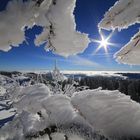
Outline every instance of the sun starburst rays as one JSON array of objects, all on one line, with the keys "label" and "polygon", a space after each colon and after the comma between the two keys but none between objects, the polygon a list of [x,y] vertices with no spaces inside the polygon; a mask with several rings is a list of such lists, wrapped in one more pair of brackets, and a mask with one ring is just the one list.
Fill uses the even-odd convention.
[{"label": "sun starburst rays", "polygon": [[114,32],[110,32],[112,33],[106,38],[104,37],[101,31],[99,31],[101,39],[102,40],[91,39],[91,41],[99,44],[98,48],[95,50],[94,54],[95,54],[102,48],[104,48],[106,55],[108,52],[108,46],[115,46],[115,44],[110,42],[109,41],[112,36]]}]

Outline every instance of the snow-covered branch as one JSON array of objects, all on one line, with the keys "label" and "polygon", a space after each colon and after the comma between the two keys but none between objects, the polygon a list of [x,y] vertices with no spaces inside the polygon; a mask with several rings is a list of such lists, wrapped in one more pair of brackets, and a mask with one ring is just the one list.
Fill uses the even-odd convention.
[{"label": "snow-covered branch", "polygon": [[75,54],[79,52],[81,52],[88,46],[89,40],[87,34],[81,33],[77,31],[76,30],[76,26],[75,19],[73,13],[75,6],[76,0],[68,0],[70,1],[62,0],[31,0],[24,2],[21,0],[13,0],[8,2],[6,9],[0,12],[0,20],[1,18],[0,27],[0,50],[6,51],[10,50],[13,46],[19,46],[22,42],[26,40],[25,35],[25,27],[30,28],[31,28],[35,25],[37,25],[43,27],[43,31],[40,35],[36,37],[35,42],[36,45],[39,45],[45,42],[46,44],[46,50],[52,50],[57,53],[61,55],[67,56],[71,54]]},{"label": "snow-covered branch", "polygon": [[[139,23],[140,23],[140,1],[138,0],[120,0],[116,2],[114,6],[110,8],[108,12],[107,12],[102,20],[99,24],[99,28],[110,30],[114,30],[116,29],[120,30],[125,29],[134,24]],[[118,61],[122,63],[135,65],[139,65],[140,63],[140,42],[140,32],[138,32],[130,41],[130,42],[121,49],[115,56],[117,60]]]},{"label": "snow-covered branch", "polygon": [[119,62],[127,64],[139,65],[140,63],[140,30],[130,41],[130,42],[123,47],[120,51],[116,53],[115,57],[117,60]]},{"label": "snow-covered branch", "polygon": [[108,30],[112,30],[117,29],[119,30],[127,28],[132,25],[138,23],[140,23],[140,1],[138,0],[120,0],[116,2],[114,6],[110,8],[108,12],[107,12],[102,20],[99,24],[99,28],[107,29]]}]

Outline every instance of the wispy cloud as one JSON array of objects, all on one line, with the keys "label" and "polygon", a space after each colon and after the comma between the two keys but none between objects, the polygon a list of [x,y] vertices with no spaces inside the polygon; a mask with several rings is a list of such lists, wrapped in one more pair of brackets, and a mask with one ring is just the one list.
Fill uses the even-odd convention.
[{"label": "wispy cloud", "polygon": [[113,56],[115,54],[112,52],[108,53],[93,53],[89,55],[100,57],[104,57]]},{"label": "wispy cloud", "polygon": [[53,61],[56,60],[60,62],[63,62],[65,65],[65,63],[70,64],[77,66],[82,66],[93,67],[91,66],[96,67],[94,66],[98,67],[101,65],[97,63],[92,60],[87,59],[87,58],[76,55],[71,56],[66,58],[62,57],[51,57],[45,56],[47,57],[43,56],[35,55],[35,57],[37,57],[41,59],[49,60]]},{"label": "wispy cloud", "polygon": [[70,57],[69,58],[69,59],[71,62],[72,63],[75,65],[82,66],[99,66],[99,64],[86,58],[81,57],[77,55]]}]

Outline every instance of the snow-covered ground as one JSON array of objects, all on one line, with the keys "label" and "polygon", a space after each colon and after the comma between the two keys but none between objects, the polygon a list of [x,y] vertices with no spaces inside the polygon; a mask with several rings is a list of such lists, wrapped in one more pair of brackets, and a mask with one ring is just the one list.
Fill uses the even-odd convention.
[{"label": "snow-covered ground", "polygon": [[[1,121],[7,118],[11,117],[15,115],[15,109],[11,109],[5,110],[5,108],[1,108],[0,111],[0,121]],[[0,103],[1,105],[1,101]],[[2,103],[3,103],[3,102],[2,101]]]},{"label": "snow-covered ground", "polygon": [[6,89],[4,87],[0,86],[0,96],[2,96],[6,93]]},{"label": "snow-covered ground", "polygon": [[7,90],[15,88],[17,85],[18,87],[18,84],[15,79],[7,77],[7,76],[0,75],[0,86],[4,89],[2,90]]},{"label": "snow-covered ground", "polygon": [[[66,140],[65,135],[64,133],[54,133],[56,134],[52,134],[52,139],[55,140]],[[69,137],[69,140],[83,140],[85,139],[78,137],[80,136],[74,135],[70,134],[72,135]],[[49,140],[48,136],[47,135],[45,136],[41,137],[43,138],[38,138],[38,140]],[[37,139],[32,139],[35,140]]]},{"label": "snow-covered ground", "polygon": [[6,93],[6,89],[4,87],[0,86],[0,127],[6,123],[8,121],[10,121],[15,114],[15,109],[13,108],[11,108],[11,101],[4,98],[4,96]]},{"label": "snow-covered ground", "polygon": [[[99,140],[103,139],[103,137],[119,139],[135,137],[140,138],[140,104],[130,99],[130,97],[123,94],[118,91],[114,91],[102,90],[101,88],[94,90],[89,90],[77,92],[73,93],[73,97],[68,97],[67,95],[57,94],[53,94],[47,86],[43,84],[34,84],[36,85],[25,86],[27,87],[20,86],[16,87],[11,93],[8,100],[4,100],[4,99],[0,101],[0,120],[2,120],[16,115],[12,121],[3,126],[0,130],[0,139],[5,140],[9,138],[13,140],[25,139],[25,136],[30,136],[32,137],[39,132],[39,134],[44,133],[45,129],[55,125],[59,128],[56,133],[52,133],[51,136],[53,140],[59,140],[63,140],[67,136],[71,140]],[[47,133],[37,139],[47,139],[49,135]],[[3,92],[2,97],[4,97],[5,90],[0,90]],[[16,109],[16,114],[14,113]]]}]

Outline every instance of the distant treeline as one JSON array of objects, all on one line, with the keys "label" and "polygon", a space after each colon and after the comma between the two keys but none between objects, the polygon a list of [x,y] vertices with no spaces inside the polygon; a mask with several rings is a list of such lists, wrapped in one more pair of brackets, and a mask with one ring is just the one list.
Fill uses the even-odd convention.
[{"label": "distant treeline", "polygon": [[[73,79],[79,83],[78,87],[87,86],[90,88],[88,89],[95,89],[101,87],[103,88],[101,89],[114,90],[118,90],[123,93],[127,95],[130,95],[132,99],[140,103],[140,74],[130,73],[124,73],[120,75],[130,77],[126,79],[119,77],[114,77],[116,76],[111,77],[103,76],[94,76],[92,77],[84,75],[77,75],[73,76],[76,77]],[[52,78],[50,73],[44,74],[39,75],[35,73],[27,73],[23,75],[26,76],[32,79],[32,84],[36,84],[34,83],[39,82],[46,84],[47,85],[52,79],[50,78]],[[13,73],[15,75],[21,75],[22,73],[14,71],[15,72],[9,72],[1,71],[0,74],[10,77],[12,77]],[[69,83],[70,85],[71,83],[71,81],[73,78],[74,77],[69,75],[69,80],[62,83],[64,87],[64,85]],[[82,78],[79,78],[80,77]]]},{"label": "distant treeline", "polygon": [[95,76],[97,77],[87,77],[83,78],[80,80],[79,81],[79,86],[87,86],[91,89],[95,89],[99,87],[102,87],[102,89],[114,90],[118,90],[123,93],[127,95],[130,95],[131,97],[131,99],[136,100],[134,101],[140,102],[140,79],[125,79],[113,77]]},{"label": "distant treeline", "polygon": [[22,73],[20,72],[15,71],[11,72],[5,71],[0,71],[0,74],[3,75],[7,76],[11,78],[13,74],[18,75]]}]

